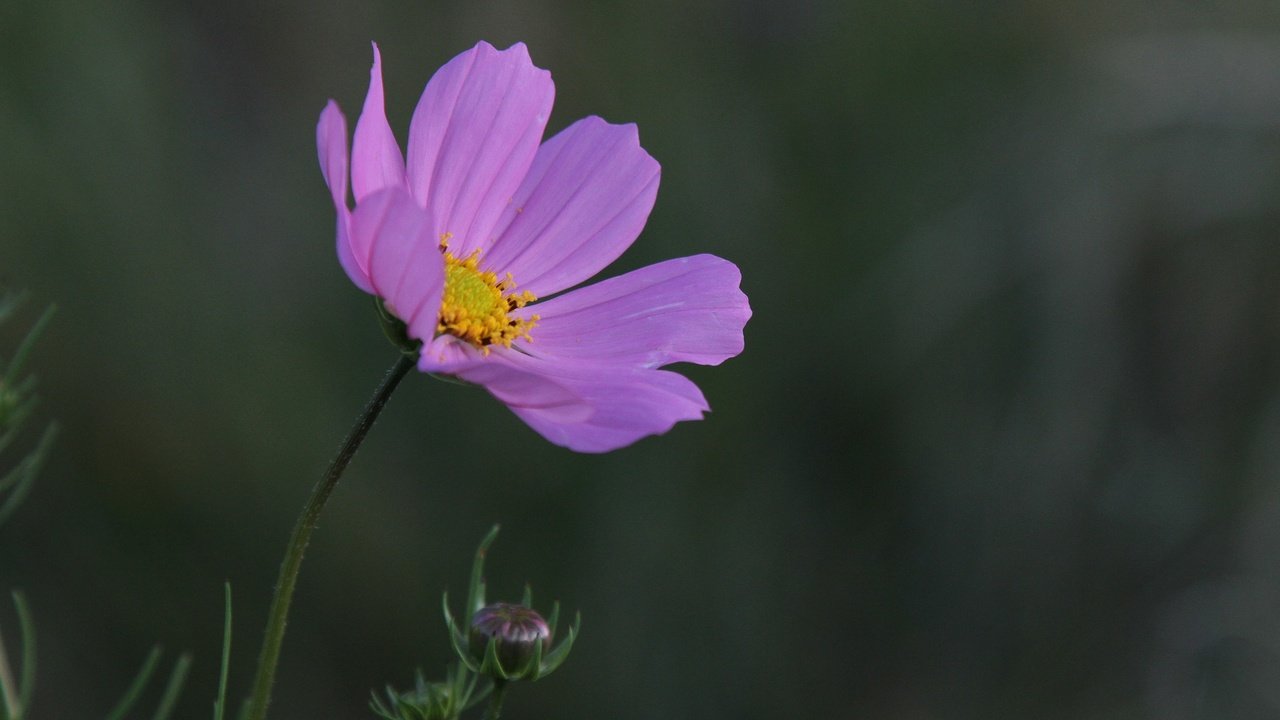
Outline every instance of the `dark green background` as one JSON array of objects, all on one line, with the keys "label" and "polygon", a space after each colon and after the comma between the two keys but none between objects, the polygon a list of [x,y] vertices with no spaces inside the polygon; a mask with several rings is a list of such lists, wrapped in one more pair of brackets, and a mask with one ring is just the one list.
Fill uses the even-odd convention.
[{"label": "dark green background", "polygon": [[[754,311],[743,355],[718,368],[688,368],[715,410],[707,419],[607,456],[578,456],[545,443],[485,393],[414,375],[407,379],[338,490],[307,557],[279,677],[276,718],[362,718],[369,688],[407,683],[416,664],[434,673],[447,658],[438,594],[463,591],[470,552],[492,522],[504,524],[488,573],[495,595],[516,598],[523,583],[584,613],[584,633],[567,666],[546,681],[511,693],[507,718],[1259,718],[1280,716],[1280,237],[1280,7],[1273,2],[860,2],[846,1],[456,2],[6,0],[0,7],[0,279],[33,294],[23,321],[54,300],[61,311],[35,358],[45,407],[64,427],[53,459],[24,509],[0,533],[0,588],[24,587],[41,631],[35,719],[98,718],[112,705],[153,641],[197,657],[180,717],[208,717],[214,690],[225,578],[236,598],[233,697],[245,695],[283,541],[305,496],[395,353],[333,256],[333,213],[315,161],[314,121],[330,96],[354,119],[365,91],[372,39],[383,47],[389,116],[402,141],[420,89],[437,67],[481,38],[503,46],[522,39],[558,84],[553,132],[588,113],[639,124],[643,146],[663,164],[663,184],[646,232],[609,274],[675,256],[711,251],[739,263]],[[13,639],[14,616],[4,607],[0,628]],[[11,350],[19,330],[10,322],[0,339]]]}]

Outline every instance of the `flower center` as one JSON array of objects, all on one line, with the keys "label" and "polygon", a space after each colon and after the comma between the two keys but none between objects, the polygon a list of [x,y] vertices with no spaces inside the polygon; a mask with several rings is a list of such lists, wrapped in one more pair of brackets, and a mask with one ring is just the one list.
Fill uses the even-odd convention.
[{"label": "flower center", "polygon": [[494,272],[480,270],[478,249],[461,260],[447,250],[447,234],[441,243],[445,261],[445,282],[437,332],[451,334],[464,340],[488,354],[490,344],[510,347],[513,341],[520,338],[531,340],[529,332],[540,318],[536,314],[527,320],[508,316],[510,312],[538,299],[530,291],[514,292],[515,284],[510,272],[500,279]]}]

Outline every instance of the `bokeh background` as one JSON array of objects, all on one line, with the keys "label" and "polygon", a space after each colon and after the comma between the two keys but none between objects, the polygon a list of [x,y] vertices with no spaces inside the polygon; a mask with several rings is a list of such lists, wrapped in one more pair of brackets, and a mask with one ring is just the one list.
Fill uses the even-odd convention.
[{"label": "bokeh background", "polygon": [[[552,131],[588,114],[640,125],[642,143],[665,169],[657,206],[641,239],[608,273],[704,251],[737,261],[754,309],[744,354],[718,368],[687,367],[715,408],[707,419],[607,456],[578,456],[545,443],[483,392],[411,375],[351,467],[320,525],[301,578],[274,704],[276,718],[365,718],[369,689],[440,671],[449,655],[438,605],[441,590],[463,591],[471,551],[492,522],[504,524],[488,567],[492,592],[516,598],[523,584],[584,614],[584,633],[568,664],[545,682],[512,692],[506,714],[514,718],[1280,718],[1280,7],[1275,2],[723,0],[707,2],[226,0],[6,0],[0,7],[0,279],[32,295],[20,322],[0,328],[5,354],[47,302],[61,310],[34,358],[45,400],[40,416],[63,426],[55,454],[24,508],[0,533],[0,587],[25,589],[41,633],[34,718],[99,718],[115,703],[153,642],[196,658],[179,717],[207,717],[215,690],[224,579],[235,591],[232,698],[246,694],[278,560],[297,510],[395,353],[333,257],[332,210],[315,161],[314,120],[330,96],[354,119],[366,87],[372,39],[383,47],[389,116],[403,143],[417,95],[434,69],[481,38],[503,47],[520,39],[558,84]],[[12,640],[16,621],[5,604],[0,629]]]}]

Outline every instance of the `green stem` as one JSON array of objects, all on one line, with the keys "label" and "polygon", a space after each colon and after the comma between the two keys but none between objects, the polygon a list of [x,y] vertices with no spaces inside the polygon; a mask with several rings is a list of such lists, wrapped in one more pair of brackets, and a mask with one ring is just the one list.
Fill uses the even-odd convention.
[{"label": "green stem", "polygon": [[495,678],[493,690],[483,720],[497,720],[499,719],[507,687],[507,681]]},{"label": "green stem", "polygon": [[304,553],[321,512],[340,477],[402,378],[415,364],[415,357],[402,355],[387,374],[344,441],[338,454],[333,460],[323,478],[317,483],[294,528],[281,566],[260,653],[258,666],[250,702],[248,720],[265,720],[286,626],[288,613]]}]

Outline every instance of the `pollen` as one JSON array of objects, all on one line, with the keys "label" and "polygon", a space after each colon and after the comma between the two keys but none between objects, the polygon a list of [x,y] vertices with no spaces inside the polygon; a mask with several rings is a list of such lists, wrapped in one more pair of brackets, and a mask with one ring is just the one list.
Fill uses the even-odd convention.
[{"label": "pollen", "polygon": [[442,250],[445,261],[445,283],[437,333],[447,333],[459,337],[488,354],[492,345],[508,347],[517,339],[532,340],[529,332],[540,318],[536,314],[527,319],[512,317],[509,313],[538,299],[530,291],[515,292],[516,283],[509,272],[501,277],[492,271],[480,269],[480,257],[478,249],[461,260],[447,249],[448,235],[442,239]]}]

